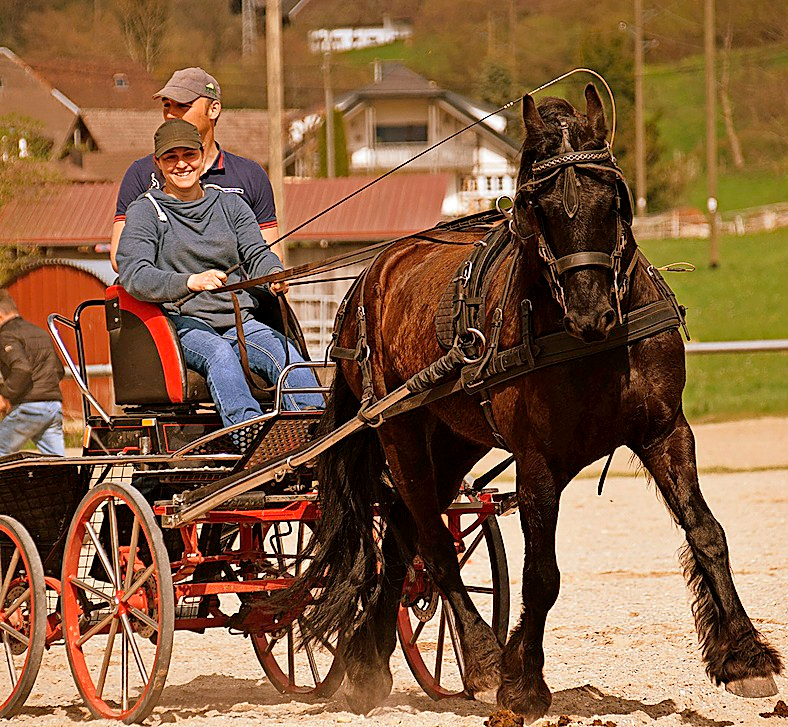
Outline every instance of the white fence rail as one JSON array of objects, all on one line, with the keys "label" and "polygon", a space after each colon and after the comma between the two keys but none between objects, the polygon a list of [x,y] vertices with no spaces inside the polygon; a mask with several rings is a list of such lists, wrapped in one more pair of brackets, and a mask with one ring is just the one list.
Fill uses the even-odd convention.
[{"label": "white fence rail", "polygon": [[[763,340],[747,340],[716,342],[685,342],[686,353],[690,355],[723,353],[742,353],[788,351],[788,339],[767,339]],[[312,330],[314,336],[312,340],[315,345],[314,353],[317,353],[317,346],[323,347],[321,358],[324,351],[323,343],[329,339],[333,324],[333,320],[314,322]],[[88,377],[110,377],[112,373],[111,364],[89,364],[87,368]],[[71,378],[71,372],[66,370],[65,374],[66,378]],[[302,327],[306,328],[305,322],[301,321]],[[311,352],[313,352],[313,346],[309,346]]]},{"label": "white fence rail", "polygon": [[[709,238],[709,222],[699,213],[689,214],[676,209],[667,213],[636,218],[633,223],[633,231],[637,239],[646,239]],[[720,233],[741,236],[747,234],[771,231],[780,228],[788,227],[788,202],[770,205],[726,213],[719,221]]]}]

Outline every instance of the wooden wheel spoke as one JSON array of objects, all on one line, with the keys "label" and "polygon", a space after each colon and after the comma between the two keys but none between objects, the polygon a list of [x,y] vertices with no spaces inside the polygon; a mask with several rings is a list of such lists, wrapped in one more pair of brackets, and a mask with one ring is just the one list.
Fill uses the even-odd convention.
[{"label": "wooden wheel spoke", "polygon": [[135,607],[131,607],[131,611],[134,616],[139,620],[146,624],[151,628],[158,632],[159,628],[158,623],[148,615],[139,609]]},{"label": "wooden wheel spoke", "polygon": [[124,712],[128,710],[129,679],[128,676],[128,637],[124,627],[121,634],[121,708]]},{"label": "wooden wheel spoke", "polygon": [[134,632],[127,614],[121,614],[120,618],[123,629],[135,660],[138,669],[142,678],[143,683],[147,683],[149,677],[146,669],[138,646],[134,638]]},{"label": "wooden wheel spoke", "polygon": [[29,646],[29,638],[6,623],[0,622],[0,628],[3,632],[3,637],[9,636],[22,643],[25,647]]},{"label": "wooden wheel spoke", "polygon": [[16,547],[10,561],[8,568],[2,581],[2,585],[0,588],[0,609],[5,601],[5,599],[12,579],[19,561],[20,555],[19,548]]},{"label": "wooden wheel spoke", "polygon": [[448,629],[461,678],[464,684],[464,675],[465,671],[464,666],[464,660],[461,649],[461,645],[455,621],[454,614],[449,607],[447,611]]},{"label": "wooden wheel spoke", "polygon": [[440,683],[443,655],[443,648],[445,636],[446,617],[445,612],[445,605],[442,601],[437,641],[437,643],[434,676],[436,682]]},{"label": "wooden wheel spoke", "polygon": [[298,532],[296,553],[295,570],[295,576],[298,577],[301,575],[301,568],[302,562],[299,557],[299,555],[303,549],[303,544],[304,526],[303,522],[299,522],[298,527]]},{"label": "wooden wheel spoke", "polygon": [[13,659],[13,655],[8,637],[8,635],[4,632],[2,637],[5,656],[6,656],[6,660],[9,671],[9,675],[13,686],[15,689],[17,682],[17,671]]},{"label": "wooden wheel spoke", "polygon": [[105,550],[100,541],[98,536],[90,522],[86,520],[85,525],[86,531],[95,548],[100,561],[106,573],[116,590],[120,587],[117,573],[113,571],[113,567]]},{"label": "wooden wheel spoke", "polygon": [[114,608],[110,613],[98,622],[86,632],[77,640],[76,645],[80,647],[86,643],[91,638],[104,628],[111,620],[117,616],[117,608]]},{"label": "wooden wheel spoke", "polygon": [[140,523],[139,518],[135,515],[132,528],[129,549],[129,560],[127,564],[127,568],[124,581],[124,590],[128,592],[133,575],[140,529]]},{"label": "wooden wheel spoke", "polygon": [[71,584],[76,586],[81,589],[90,593],[97,597],[102,602],[111,603],[113,599],[113,596],[102,591],[94,587],[82,580],[75,577],[70,578]]},{"label": "wooden wheel spoke", "polygon": [[155,570],[155,564],[152,564],[145,569],[121,597],[121,602],[125,602],[145,583]]},{"label": "wooden wheel spoke", "polygon": [[278,642],[281,640],[281,636],[277,636],[271,638],[271,639],[266,646],[265,650],[263,652],[266,656],[270,655]]},{"label": "wooden wheel spoke", "polygon": [[407,644],[412,647],[415,645],[419,637],[427,622],[425,621],[419,621],[410,638]]},{"label": "wooden wheel spoke", "polygon": [[113,582],[118,589],[120,587],[121,581],[119,542],[117,515],[116,507],[114,498],[110,498],[107,502],[107,508],[110,524],[110,539],[113,571],[117,575]]},{"label": "wooden wheel spoke", "polygon": [[495,595],[495,591],[492,587],[482,586],[466,586],[466,591],[469,593],[473,593],[491,595]]},{"label": "wooden wheel spoke", "polygon": [[484,532],[481,528],[479,532],[465,552],[459,562],[459,567],[461,570],[476,549],[484,537]]},{"label": "wooden wheel spoke", "polygon": [[287,651],[288,673],[288,677],[291,684],[295,684],[295,678],[294,639],[292,624],[287,629]]},{"label": "wooden wheel spoke", "polygon": [[[316,686],[320,684],[321,679],[317,665],[311,645],[307,642],[304,647],[312,676]],[[304,634],[302,626],[299,618],[299,625],[301,628],[301,633]]]},{"label": "wooden wheel spoke", "polygon": [[114,645],[114,642],[118,628],[119,622],[116,618],[111,624],[107,642],[96,688],[96,694],[101,699],[105,683],[108,669]]}]

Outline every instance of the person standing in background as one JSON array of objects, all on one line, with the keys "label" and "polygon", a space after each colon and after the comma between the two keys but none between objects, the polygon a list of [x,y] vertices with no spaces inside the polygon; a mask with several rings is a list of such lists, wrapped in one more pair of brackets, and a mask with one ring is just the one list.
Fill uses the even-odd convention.
[{"label": "person standing in background", "polygon": [[62,422],[62,397],[60,382],[64,375],[64,369],[48,333],[22,318],[13,299],[7,290],[0,289],[0,373],[2,377],[0,384],[0,414],[5,415],[0,424],[0,456],[21,450],[31,439],[42,454],[65,455]]}]

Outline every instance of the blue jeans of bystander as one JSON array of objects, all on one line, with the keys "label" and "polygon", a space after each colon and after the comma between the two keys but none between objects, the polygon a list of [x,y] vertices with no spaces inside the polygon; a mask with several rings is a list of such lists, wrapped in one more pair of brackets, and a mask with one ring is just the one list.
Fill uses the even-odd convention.
[{"label": "blue jeans of bystander", "polygon": [[60,401],[24,402],[14,407],[0,423],[0,456],[21,450],[31,440],[43,454],[65,455],[62,425],[62,405]]},{"label": "blue jeans of bystander", "polygon": [[[258,403],[251,394],[240,361],[236,331],[234,327],[221,334],[206,323],[194,317],[171,315],[181,342],[187,366],[202,374],[206,379],[210,393],[225,426],[246,421],[263,413]],[[243,324],[250,369],[268,381],[276,382],[285,365],[285,346],[289,347],[289,363],[304,361],[295,347],[279,332],[256,320],[249,320]],[[287,410],[301,410],[307,407],[323,408],[324,402],[321,394],[286,394],[283,398],[283,408]],[[288,375],[284,388],[309,388],[319,386],[314,373],[308,369],[297,369]]]}]

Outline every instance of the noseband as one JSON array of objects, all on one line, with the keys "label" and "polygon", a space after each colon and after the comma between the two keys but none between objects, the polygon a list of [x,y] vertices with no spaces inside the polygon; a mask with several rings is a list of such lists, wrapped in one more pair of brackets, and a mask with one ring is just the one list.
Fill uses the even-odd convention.
[{"label": "noseband", "polygon": [[[632,209],[631,196],[623,174],[607,144],[602,149],[576,151],[571,147],[567,123],[561,121],[562,139],[561,152],[557,155],[532,164],[530,178],[519,186],[515,194],[515,201],[521,194],[536,220],[537,233],[523,234],[516,218],[516,205],[512,212],[510,227],[513,234],[523,240],[537,235],[539,255],[546,265],[545,276],[551,288],[552,295],[566,314],[567,310],[561,275],[575,269],[590,267],[599,267],[612,270],[613,276],[611,296],[616,302],[619,322],[622,318],[621,301],[626,292],[631,267],[622,276],[621,261],[627,238],[627,230],[632,220]],[[612,254],[596,251],[583,251],[556,258],[547,241],[540,216],[536,212],[535,201],[551,183],[555,183],[563,174],[563,207],[568,219],[573,219],[579,208],[580,201],[578,190],[577,169],[599,171],[614,174],[615,178],[612,183],[616,190],[616,241]]]}]

